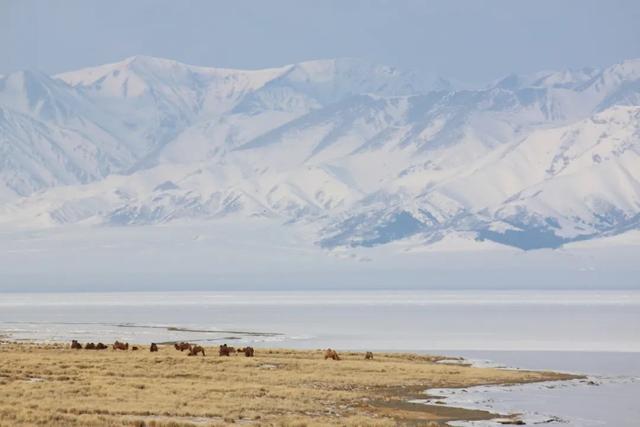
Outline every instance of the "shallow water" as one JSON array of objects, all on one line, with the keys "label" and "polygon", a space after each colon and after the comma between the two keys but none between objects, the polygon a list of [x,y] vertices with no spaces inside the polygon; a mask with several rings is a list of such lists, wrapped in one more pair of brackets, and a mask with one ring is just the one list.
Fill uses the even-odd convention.
[{"label": "shallow water", "polygon": [[[536,424],[583,427],[607,426],[636,427],[640,418],[640,408],[638,401],[640,394],[640,353],[582,352],[518,352],[464,351],[454,353],[480,364],[496,364],[509,367],[550,370],[586,374],[588,379],[563,382],[555,382],[508,386],[473,387],[465,389],[429,390],[430,394],[446,397],[447,404],[461,407],[483,409],[502,414],[523,413],[522,418],[528,425]],[[451,423],[456,426],[500,426],[494,421]]]}]

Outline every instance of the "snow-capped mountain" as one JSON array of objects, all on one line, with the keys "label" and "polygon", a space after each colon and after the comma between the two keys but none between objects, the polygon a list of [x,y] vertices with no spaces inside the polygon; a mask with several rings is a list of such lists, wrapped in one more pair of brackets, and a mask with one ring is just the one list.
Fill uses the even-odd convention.
[{"label": "snow-capped mountain", "polygon": [[355,59],[321,60],[262,70],[237,70],[197,67],[159,58],[135,57],[116,63],[50,76],[34,72],[21,72],[0,77],[0,227],[49,227],[75,223],[105,226],[179,224],[232,218],[242,222],[271,220],[283,229],[303,229],[310,240],[324,248],[374,246],[407,239],[428,245],[454,234],[524,248],[557,247],[567,242],[609,236],[640,227],[640,60],[630,60],[607,68],[511,75],[480,89],[456,89],[444,80],[422,79],[417,75]]}]

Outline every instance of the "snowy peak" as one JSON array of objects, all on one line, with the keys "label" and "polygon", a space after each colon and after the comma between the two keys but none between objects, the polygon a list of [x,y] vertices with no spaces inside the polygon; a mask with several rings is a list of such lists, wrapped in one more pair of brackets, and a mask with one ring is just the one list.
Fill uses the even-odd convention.
[{"label": "snowy peak", "polygon": [[227,77],[240,74],[256,76],[264,75],[263,80],[255,78],[258,85],[287,71],[290,66],[271,69],[257,70],[247,70],[205,67],[189,65],[168,59],[140,55],[130,57],[118,62],[57,74],[55,78],[62,80],[73,86],[81,86],[85,87],[94,85],[105,79],[116,77],[125,78],[131,75],[136,75],[158,81],[179,82],[191,76]]},{"label": "snowy peak", "polygon": [[57,121],[66,118],[75,113],[77,106],[82,104],[81,98],[66,84],[50,77],[43,73],[35,71],[20,71],[0,78],[0,104],[19,112],[48,120]]},{"label": "snowy peak", "polygon": [[119,62],[60,74],[55,77],[74,87],[87,89],[109,97],[134,97],[141,96],[147,91],[162,87],[169,87],[177,90],[184,87],[215,90],[215,86],[225,85],[229,82],[236,83],[246,90],[257,90],[268,84],[280,86],[288,86],[295,90],[309,91],[319,96],[334,99],[337,94],[375,93],[381,95],[407,95],[423,89],[417,85],[416,77],[387,66],[378,65],[358,59],[337,59],[309,61],[271,69],[259,70],[239,70],[193,66],[166,59],[144,56],[134,56]]},{"label": "snowy peak", "polygon": [[301,90],[311,91],[320,94],[334,94],[331,100],[353,94],[369,93],[384,96],[390,96],[407,95],[422,91],[424,88],[419,87],[416,76],[402,72],[392,67],[380,65],[353,58],[341,58],[343,59],[309,61],[293,65],[281,80]]},{"label": "snowy peak", "polygon": [[545,71],[525,75],[511,74],[498,81],[496,86],[514,90],[526,88],[545,88],[549,89],[553,88],[562,89],[575,89],[590,81],[600,73],[600,70],[593,68],[584,68],[579,70]]},{"label": "snowy peak", "polygon": [[[105,89],[105,94],[109,93],[107,88],[121,86],[129,79],[136,78],[139,83],[145,80],[156,81],[166,80],[167,83],[175,83],[184,80],[185,76],[192,72],[191,67],[179,63],[175,61],[145,56],[133,56],[119,62],[88,68],[56,75],[55,77],[74,87],[93,88]],[[137,96],[141,93],[133,81],[131,96]],[[122,93],[114,92],[111,96],[122,96]]]},{"label": "snowy peak", "polygon": [[600,89],[619,85],[625,83],[640,80],[640,59],[630,59],[602,69],[587,67],[580,69],[576,69],[544,71],[528,74],[511,74],[501,79],[495,83],[495,87],[501,87],[514,90],[527,88],[566,89],[574,89],[580,91],[595,85]]}]

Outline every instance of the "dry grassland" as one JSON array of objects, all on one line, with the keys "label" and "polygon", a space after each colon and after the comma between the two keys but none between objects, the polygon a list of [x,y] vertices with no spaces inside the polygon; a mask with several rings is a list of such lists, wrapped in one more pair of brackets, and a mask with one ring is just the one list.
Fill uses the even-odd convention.
[{"label": "dry grassland", "polygon": [[511,383],[568,379],[564,374],[490,369],[435,363],[441,358],[406,354],[376,354],[373,360],[365,361],[363,353],[341,353],[342,361],[323,360],[323,351],[299,351],[276,349],[256,349],[256,358],[247,358],[243,356],[219,357],[215,348],[206,348],[207,356],[190,357],[168,346],[161,346],[159,353],[150,353],[145,346],[139,351],[113,351],[72,350],[65,345],[0,344],[0,426],[129,426],[256,425],[299,426],[324,425],[441,425],[452,419],[484,419],[491,416],[487,412],[461,410],[439,405],[422,405],[406,403],[408,399],[420,397],[423,390],[432,387],[464,387],[482,384]]}]

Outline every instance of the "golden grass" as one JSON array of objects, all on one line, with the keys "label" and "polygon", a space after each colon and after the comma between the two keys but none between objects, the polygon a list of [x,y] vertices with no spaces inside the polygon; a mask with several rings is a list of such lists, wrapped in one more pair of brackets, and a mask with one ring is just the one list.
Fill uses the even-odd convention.
[{"label": "golden grass", "polygon": [[408,404],[407,399],[420,396],[422,390],[432,387],[463,387],[482,384],[511,383],[567,379],[571,376],[547,372],[511,371],[434,363],[440,358],[405,354],[375,354],[374,360],[364,361],[364,353],[341,353],[342,361],[323,360],[323,351],[257,350],[255,358],[241,356],[219,357],[215,348],[207,348],[207,357],[190,357],[168,346],[161,346],[159,353],[151,353],[144,347],[137,352],[72,350],[62,345],[2,344],[0,348],[0,426],[36,425],[61,426],[174,426],[246,424],[288,426],[329,425],[437,425],[451,419],[483,419],[490,415],[481,411],[468,411],[438,406]]}]

